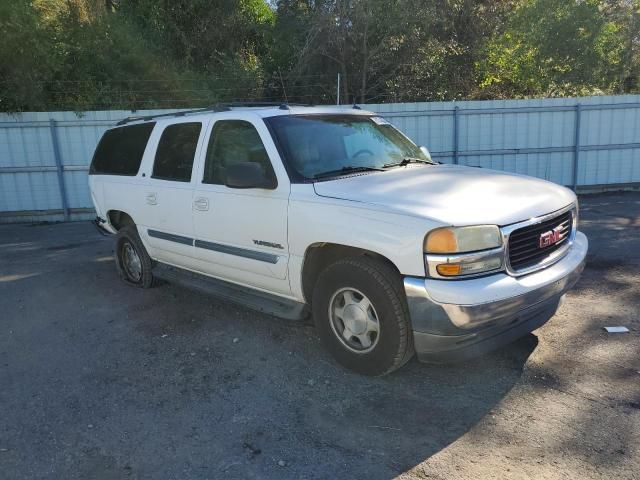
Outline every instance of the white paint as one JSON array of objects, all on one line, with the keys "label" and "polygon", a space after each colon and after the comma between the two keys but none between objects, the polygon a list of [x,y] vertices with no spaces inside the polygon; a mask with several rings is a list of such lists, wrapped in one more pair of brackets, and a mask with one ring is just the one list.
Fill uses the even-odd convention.
[{"label": "white paint", "polygon": [[445,224],[458,226],[484,224],[504,226],[558,210],[574,202],[576,198],[573,192],[566,188],[542,180],[490,170],[449,165],[412,165],[403,168],[313,184],[318,195],[343,199],[370,205],[393,212],[425,218]]},{"label": "white paint", "polygon": [[[338,112],[367,115],[365,111],[331,107],[305,109],[297,107],[289,111],[277,109],[238,110],[158,120],[149,140],[138,175],[134,177],[94,175],[89,178],[97,211],[123,210],[131,215],[151,256],[166,263],[272,293],[303,301],[301,274],[308,248],[318,244],[332,243],[370,250],[388,258],[403,275],[424,277],[423,240],[430,230],[445,225],[495,224],[502,226],[550,213],[575,202],[575,195],[566,188],[542,180],[483,169],[445,165],[429,166],[415,165],[316,183],[291,184],[277,149],[262,118],[271,115]],[[215,122],[227,119],[245,120],[255,126],[270,159],[279,184],[275,190],[255,189],[242,190],[202,183],[207,146]],[[151,178],[156,149],[161,133],[168,124],[201,121],[203,126],[195,156],[191,182],[175,182]],[[149,236],[148,228],[184,237],[215,243],[219,245],[277,256],[276,263],[195,247]],[[433,287],[436,296],[439,288],[452,293],[455,283],[438,281]],[[486,298],[490,290],[479,289],[476,294]],[[525,289],[527,276],[516,282]],[[498,276],[486,277],[498,281]]]}]

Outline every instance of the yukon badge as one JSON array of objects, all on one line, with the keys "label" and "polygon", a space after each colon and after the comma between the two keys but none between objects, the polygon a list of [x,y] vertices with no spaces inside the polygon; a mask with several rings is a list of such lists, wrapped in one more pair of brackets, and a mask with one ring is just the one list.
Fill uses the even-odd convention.
[{"label": "yukon badge", "polygon": [[563,238],[562,234],[563,226],[558,226],[551,230],[542,233],[539,238],[539,248],[544,248],[552,245],[559,242]]},{"label": "yukon badge", "polygon": [[261,240],[258,240],[254,239],[253,242],[256,245],[279,249],[284,249],[284,248],[281,244],[277,243],[269,242]]}]

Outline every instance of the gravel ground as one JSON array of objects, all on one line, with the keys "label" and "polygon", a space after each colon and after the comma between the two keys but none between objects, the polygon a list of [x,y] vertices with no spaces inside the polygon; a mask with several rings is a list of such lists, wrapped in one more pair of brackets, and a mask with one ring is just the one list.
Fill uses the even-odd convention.
[{"label": "gravel ground", "polygon": [[[89,223],[0,227],[0,479],[25,479],[394,478],[418,479],[523,478],[547,479],[640,478],[640,193],[589,196],[582,199],[581,226],[591,241],[588,266],[582,278],[554,318],[540,330],[499,351],[462,365],[430,366],[411,361],[404,369],[384,378],[355,376],[336,365],[321,347],[309,323],[275,319],[167,284],[145,291],[123,285],[116,276],[110,239],[99,236]],[[603,332],[604,325],[626,325],[631,333],[614,335]]]}]

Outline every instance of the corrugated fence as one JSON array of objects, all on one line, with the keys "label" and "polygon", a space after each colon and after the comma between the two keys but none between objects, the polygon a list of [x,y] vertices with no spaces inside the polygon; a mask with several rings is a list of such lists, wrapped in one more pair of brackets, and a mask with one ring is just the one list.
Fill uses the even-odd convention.
[{"label": "corrugated fence", "polygon": [[[402,130],[417,143],[429,147],[434,158],[447,163],[456,163],[532,175],[575,188],[579,191],[640,187],[640,95],[524,100],[414,103],[366,105],[366,109],[378,112]],[[87,182],[88,167],[94,148],[105,129],[132,113],[125,111],[98,111],[79,114],[67,112],[0,114],[0,223],[23,221],[44,221],[91,218],[93,213]],[[168,112],[163,110],[135,112],[141,115]]]}]

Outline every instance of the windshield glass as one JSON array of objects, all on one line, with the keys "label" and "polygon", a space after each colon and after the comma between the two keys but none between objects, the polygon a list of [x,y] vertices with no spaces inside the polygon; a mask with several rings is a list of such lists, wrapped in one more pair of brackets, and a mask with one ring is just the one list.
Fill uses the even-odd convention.
[{"label": "windshield glass", "polygon": [[379,169],[398,163],[407,158],[411,158],[428,161],[424,153],[412,142],[390,124],[380,117],[349,115],[326,115],[318,116],[284,115],[266,119],[282,149],[290,171],[294,171],[300,179],[307,180],[330,177],[332,173],[338,175],[359,169]]}]

